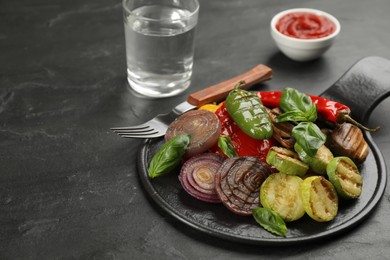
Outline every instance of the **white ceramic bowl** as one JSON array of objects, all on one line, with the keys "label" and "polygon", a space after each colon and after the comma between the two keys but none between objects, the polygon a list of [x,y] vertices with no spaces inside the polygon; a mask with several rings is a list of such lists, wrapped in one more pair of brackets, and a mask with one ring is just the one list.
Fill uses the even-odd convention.
[{"label": "white ceramic bowl", "polygon": [[[282,53],[283,53],[288,57],[296,61],[307,61],[315,59],[319,57],[330,48],[340,31],[340,24],[338,20],[333,16],[325,12],[319,10],[306,8],[295,8],[293,9],[285,10],[275,15],[271,21],[271,34],[276,44]],[[321,38],[311,39],[300,39],[291,37],[283,34],[276,29],[276,25],[280,18],[289,13],[294,13],[297,12],[306,12],[315,14],[321,16],[325,16],[335,24],[335,31],[331,34],[327,36]]]}]

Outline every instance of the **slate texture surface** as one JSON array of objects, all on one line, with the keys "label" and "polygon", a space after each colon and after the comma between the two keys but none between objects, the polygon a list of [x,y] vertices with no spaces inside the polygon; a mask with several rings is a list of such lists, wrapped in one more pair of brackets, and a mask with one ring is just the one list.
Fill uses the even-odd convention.
[{"label": "slate texture surface", "polygon": [[[166,112],[185,99],[188,94],[236,75],[261,62],[274,69],[274,78],[258,88],[264,90],[279,89],[288,86],[313,94],[320,94],[335,82],[356,61],[367,56],[379,56],[389,59],[390,36],[388,32],[390,3],[386,0],[359,1],[313,0],[271,1],[245,0],[200,0],[200,14],[196,37],[194,74],[191,89],[176,97],[158,100],[142,99],[127,88],[125,69],[125,53],[121,3],[116,0],[83,0],[21,1],[1,0],[0,5],[0,259],[278,259],[282,258],[299,259],[305,258],[326,259],[387,259],[390,254],[390,226],[387,219],[390,214],[390,186],[386,187],[385,194],[375,209],[363,223],[351,231],[329,241],[313,244],[290,247],[265,247],[234,243],[205,235],[179,222],[162,211],[146,194],[138,177],[136,160],[142,140],[121,139],[108,129],[113,126],[141,123],[159,113]],[[294,7],[310,7],[330,12],[340,20],[342,27],[341,34],[332,48],[321,59],[306,63],[296,63],[283,56],[277,49],[270,36],[269,23],[273,15],[282,10]],[[388,97],[376,107],[367,123],[371,126],[381,125],[382,130],[372,136],[386,159],[390,158],[390,101]]]}]

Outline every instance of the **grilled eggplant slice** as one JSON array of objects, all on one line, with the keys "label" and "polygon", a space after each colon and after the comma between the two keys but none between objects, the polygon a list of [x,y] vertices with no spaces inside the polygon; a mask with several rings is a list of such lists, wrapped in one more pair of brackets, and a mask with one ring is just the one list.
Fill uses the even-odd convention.
[{"label": "grilled eggplant slice", "polygon": [[278,108],[271,109],[273,110],[267,109],[267,110],[271,120],[273,129],[273,138],[279,142],[283,147],[291,149],[294,147],[295,139],[292,135],[291,133],[294,126],[292,123],[288,122],[282,122],[276,123],[275,119],[278,115],[282,113],[282,111]]},{"label": "grilled eggplant slice", "polygon": [[344,123],[337,126],[328,136],[327,141],[327,145],[332,152],[333,152],[334,156],[345,156],[350,158],[358,165],[362,164],[365,160],[369,152],[369,148],[364,138],[362,131],[356,126],[352,124],[348,123]]}]

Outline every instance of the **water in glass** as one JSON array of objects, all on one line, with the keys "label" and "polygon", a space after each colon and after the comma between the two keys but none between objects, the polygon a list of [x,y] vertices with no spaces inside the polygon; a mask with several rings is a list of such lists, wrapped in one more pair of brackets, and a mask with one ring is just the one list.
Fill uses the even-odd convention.
[{"label": "water in glass", "polygon": [[142,6],[132,11],[131,15],[126,15],[124,20],[125,28],[128,80],[132,88],[136,91],[147,96],[158,97],[170,96],[175,95],[187,89],[190,84],[193,63],[194,35],[196,20],[187,18],[192,14],[187,10],[171,7],[166,7],[154,5]]}]

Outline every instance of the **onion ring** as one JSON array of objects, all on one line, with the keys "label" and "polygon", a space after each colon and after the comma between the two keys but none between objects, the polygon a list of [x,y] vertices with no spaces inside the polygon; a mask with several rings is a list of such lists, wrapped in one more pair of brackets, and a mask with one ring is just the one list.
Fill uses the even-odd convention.
[{"label": "onion ring", "polygon": [[223,204],[231,211],[239,215],[248,216],[252,215],[252,209],[260,206],[260,201],[259,194],[261,185],[268,176],[272,174],[272,170],[267,164],[252,156],[248,156],[244,157],[239,157],[229,158],[225,160],[219,169],[216,175],[216,190]]},{"label": "onion ring", "polygon": [[215,145],[221,132],[221,126],[218,118],[213,112],[205,110],[192,110],[181,115],[172,122],[169,126],[166,132],[165,137],[166,141],[179,134],[191,134],[191,140],[186,152],[186,157],[190,157],[205,152]]},{"label": "onion ring", "polygon": [[179,180],[182,186],[187,193],[196,198],[205,202],[214,203],[220,203],[221,201],[215,189],[215,175],[219,168],[222,164],[224,160],[223,157],[215,153],[206,153],[192,157],[184,163],[180,171]]}]

